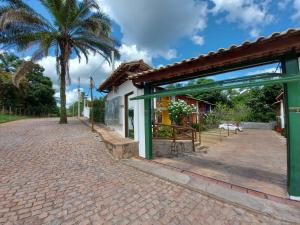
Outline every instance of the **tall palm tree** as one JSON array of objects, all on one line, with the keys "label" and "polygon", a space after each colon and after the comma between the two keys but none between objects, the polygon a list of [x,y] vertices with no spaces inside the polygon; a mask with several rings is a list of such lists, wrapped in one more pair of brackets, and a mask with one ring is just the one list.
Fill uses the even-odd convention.
[{"label": "tall palm tree", "polygon": [[48,55],[49,50],[56,56],[56,67],[60,80],[60,92],[61,106],[60,123],[67,123],[66,104],[66,97],[65,93],[66,87],[66,81],[70,82],[69,69],[69,61],[72,56],[77,56],[80,62],[82,55],[88,63],[88,55],[92,53],[101,55],[109,62],[111,51],[115,51],[117,58],[119,54],[115,48],[116,43],[111,37],[111,27],[110,20],[106,15],[102,13],[98,5],[95,0],[37,0],[45,7],[52,19],[46,18],[28,5],[22,0],[0,0],[2,4],[0,7],[0,43],[5,47],[16,47],[22,51],[30,49],[35,49],[31,61],[23,63],[16,73],[15,80],[17,83],[30,69],[34,62]]}]

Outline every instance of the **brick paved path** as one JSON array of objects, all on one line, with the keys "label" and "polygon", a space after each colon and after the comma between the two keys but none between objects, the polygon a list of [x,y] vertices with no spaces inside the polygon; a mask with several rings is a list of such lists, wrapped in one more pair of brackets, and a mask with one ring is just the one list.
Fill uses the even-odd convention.
[{"label": "brick paved path", "polygon": [[104,146],[96,135],[90,132],[88,128],[74,120],[67,125],[60,125],[53,119],[18,121],[0,125],[0,224],[102,224],[215,224],[282,224],[281,222],[220,202],[174,184],[146,174],[112,160],[106,151]]}]

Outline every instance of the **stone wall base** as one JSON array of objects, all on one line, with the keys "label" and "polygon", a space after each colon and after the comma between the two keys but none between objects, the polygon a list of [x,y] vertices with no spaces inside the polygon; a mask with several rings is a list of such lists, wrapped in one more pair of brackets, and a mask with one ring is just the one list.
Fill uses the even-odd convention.
[{"label": "stone wall base", "polygon": [[[153,139],[152,146],[153,152],[153,156],[157,157],[161,157],[170,156],[171,147],[173,142],[173,140],[157,139]],[[176,144],[181,143],[184,147],[184,152],[192,152],[193,150],[193,145],[191,140],[176,140]]]}]

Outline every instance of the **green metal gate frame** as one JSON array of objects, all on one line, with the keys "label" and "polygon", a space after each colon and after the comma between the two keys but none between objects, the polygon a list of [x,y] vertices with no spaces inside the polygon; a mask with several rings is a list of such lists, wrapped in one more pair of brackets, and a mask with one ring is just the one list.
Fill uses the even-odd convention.
[{"label": "green metal gate frame", "polygon": [[[210,90],[223,90],[232,88],[251,87],[265,85],[277,84],[281,83],[284,84],[285,111],[286,117],[287,145],[287,162],[288,192],[290,196],[294,196],[298,199],[300,196],[300,83],[299,64],[298,55],[294,54],[289,54],[277,60],[282,64],[283,74],[273,73],[266,73],[239,78],[215,82],[203,85],[196,85],[186,88],[177,88],[152,94],[154,86],[150,83],[146,83],[144,89],[144,95],[132,98],[131,100],[136,100],[143,99],[145,112],[144,116],[145,120],[145,143],[146,159],[152,159],[152,137],[151,114],[151,99],[158,97],[192,93]],[[218,71],[219,75],[223,71]],[[164,79],[160,82],[163,83]],[[268,62],[266,59],[266,65]],[[157,87],[159,84],[155,84]],[[241,69],[240,67],[236,69]],[[176,80],[177,82],[181,80]]]}]

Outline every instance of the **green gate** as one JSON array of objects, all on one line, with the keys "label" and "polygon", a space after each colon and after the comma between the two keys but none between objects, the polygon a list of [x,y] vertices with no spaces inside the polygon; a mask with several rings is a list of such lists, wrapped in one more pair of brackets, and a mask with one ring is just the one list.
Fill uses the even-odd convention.
[{"label": "green gate", "polygon": [[193,85],[188,87],[171,89],[153,93],[154,86],[151,86],[151,83],[145,83],[144,95],[132,98],[131,100],[144,100],[145,114],[145,137],[146,159],[152,159],[152,140],[151,117],[151,99],[159,97],[198,93],[213,90],[223,90],[235,88],[241,88],[277,84],[284,84],[285,102],[285,109],[287,124],[287,149],[288,191],[289,195],[294,196],[297,200],[300,196],[300,118],[300,84],[299,63],[297,55],[290,55],[292,56],[287,56],[281,59],[283,73],[265,73],[237,78],[218,81],[203,85]]}]

